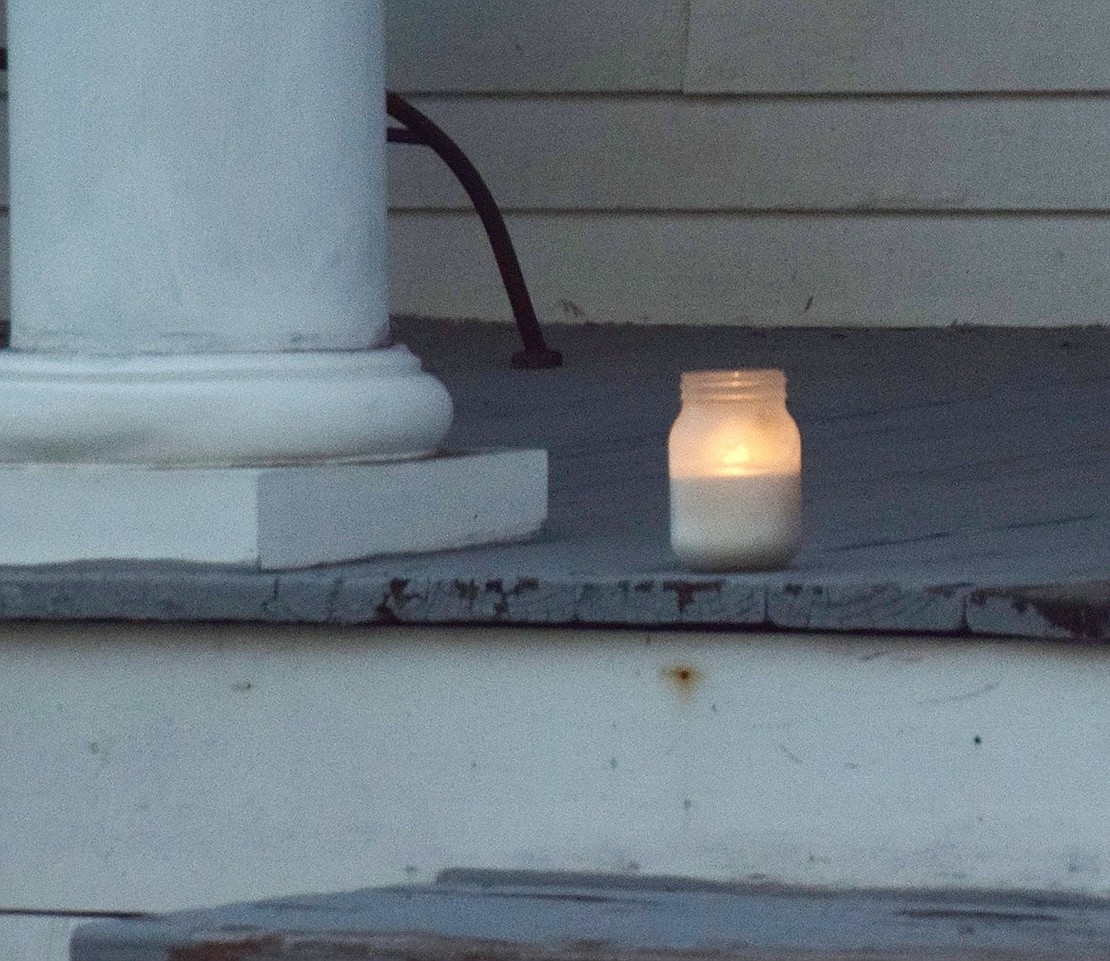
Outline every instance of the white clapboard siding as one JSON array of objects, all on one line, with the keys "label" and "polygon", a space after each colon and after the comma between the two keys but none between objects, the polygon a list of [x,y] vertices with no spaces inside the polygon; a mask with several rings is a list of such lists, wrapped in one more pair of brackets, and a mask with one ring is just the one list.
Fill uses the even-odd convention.
[{"label": "white clapboard siding", "polygon": [[986,91],[1097,91],[1110,89],[1110,6],[1102,0],[1057,3],[1029,0],[847,0],[829,3],[793,0],[691,0],[686,89],[693,92]]},{"label": "white clapboard siding", "polygon": [[[508,218],[542,320],[706,324],[923,326],[959,324],[1050,325],[1105,323],[1110,319],[1109,218],[1080,216],[874,215],[806,216],[539,214]],[[489,249],[475,219],[465,214],[404,212],[393,214],[391,297],[394,311],[436,316],[511,319]]]},{"label": "white clapboard siding", "polygon": [[[873,209],[886,210],[1082,210],[1110,207],[1110,98],[727,99],[664,96],[632,98],[421,98],[416,103],[458,140],[484,175],[502,206],[510,209],[617,210]],[[406,146],[391,147],[391,202],[397,208],[469,208],[464,193],[432,151]]]},{"label": "white clapboard siding", "polygon": [[400,91],[680,91],[685,64],[687,0],[558,0],[554,2],[521,2],[517,0],[485,0],[481,4],[454,0],[386,0],[388,85]]}]

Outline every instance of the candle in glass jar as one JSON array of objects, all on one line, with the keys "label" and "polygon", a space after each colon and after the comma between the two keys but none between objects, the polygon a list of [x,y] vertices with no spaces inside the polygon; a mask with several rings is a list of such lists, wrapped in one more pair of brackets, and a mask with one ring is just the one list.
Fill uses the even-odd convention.
[{"label": "candle in glass jar", "polygon": [[765,570],[784,567],[796,552],[801,532],[801,439],[796,425],[786,408],[786,382],[783,372],[778,370],[694,371],[681,375],[682,408],[669,436],[669,450],[671,546],[684,565],[703,571]]}]

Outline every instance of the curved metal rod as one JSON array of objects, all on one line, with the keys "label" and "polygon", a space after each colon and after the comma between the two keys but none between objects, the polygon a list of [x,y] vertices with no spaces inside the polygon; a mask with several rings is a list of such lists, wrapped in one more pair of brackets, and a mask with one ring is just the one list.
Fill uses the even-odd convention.
[{"label": "curved metal rod", "polygon": [[493,251],[524,347],[512,357],[512,366],[523,368],[545,368],[561,366],[562,354],[546,345],[520,265],[503,217],[492,195],[478,171],[454,141],[426,116],[397,93],[387,92],[386,109],[390,117],[402,124],[405,128],[387,128],[387,142],[423,145],[432,148],[452,172],[466,191],[480,218]]}]

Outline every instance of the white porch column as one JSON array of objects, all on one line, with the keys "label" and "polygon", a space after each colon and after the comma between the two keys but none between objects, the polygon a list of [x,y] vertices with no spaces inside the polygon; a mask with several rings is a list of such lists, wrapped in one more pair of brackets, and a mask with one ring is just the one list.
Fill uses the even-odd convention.
[{"label": "white porch column", "polygon": [[[12,233],[12,346],[0,359],[0,488],[0,495],[70,531],[68,546],[41,545],[48,523],[0,530],[0,564],[138,555],[212,561],[258,560],[259,530],[284,523],[262,517],[261,491],[295,481],[301,515],[313,505],[307,467],[417,457],[433,452],[449,428],[452,404],[445,390],[403,346],[390,346],[387,317],[384,95],[381,0],[188,0],[83,0],[79,3],[9,0]],[[240,530],[235,547],[185,546],[172,523],[158,544],[138,543],[173,512],[193,511],[198,503],[209,509],[204,526]],[[380,551],[382,544],[369,542],[307,554],[304,564]],[[75,517],[92,510],[107,518],[99,531],[74,531]],[[237,506],[210,514],[221,499]],[[446,546],[433,530],[425,543]],[[135,537],[119,536],[129,522]]]},{"label": "white porch column", "polygon": [[240,0],[43,2],[10,0],[14,301],[13,343],[19,350],[108,354],[344,350],[380,347],[387,341],[382,42],[376,0]]}]

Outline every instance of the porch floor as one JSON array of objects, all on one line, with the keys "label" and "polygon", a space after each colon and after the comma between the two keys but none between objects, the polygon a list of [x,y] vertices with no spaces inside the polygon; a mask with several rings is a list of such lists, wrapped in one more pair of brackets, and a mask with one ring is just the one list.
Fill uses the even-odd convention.
[{"label": "porch floor", "polygon": [[[1110,328],[899,330],[553,326],[547,334],[567,359],[557,371],[510,370],[514,331],[502,325],[400,318],[394,329],[448,385],[457,405],[452,448],[543,447],[550,451],[550,520],[533,542],[421,556],[404,556],[284,573],[174,565],[93,564],[0,570],[0,616],[10,618],[106,618],[320,622],[601,624],[1023,636],[1110,641]],[[687,368],[781,366],[788,375],[789,405],[803,433],[806,538],[800,553],[787,571],[757,575],[695,576],[682,570],[668,549],[666,435],[678,407],[678,374]]]}]

